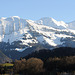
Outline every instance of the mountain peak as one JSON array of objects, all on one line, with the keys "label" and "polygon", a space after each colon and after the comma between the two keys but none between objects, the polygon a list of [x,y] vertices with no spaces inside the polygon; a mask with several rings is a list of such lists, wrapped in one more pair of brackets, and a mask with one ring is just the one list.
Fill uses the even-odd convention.
[{"label": "mountain peak", "polygon": [[65,22],[61,21],[57,21],[54,19],[50,17],[44,17],[39,20],[35,21],[35,23],[48,26],[51,27],[60,29],[64,29],[68,26]]},{"label": "mountain peak", "polygon": [[6,17],[1,17],[0,19],[6,19]]},{"label": "mountain peak", "polygon": [[12,18],[16,18],[20,19],[20,17],[18,16],[11,16],[9,17],[1,17],[0,19],[5,19]]},{"label": "mountain peak", "polygon": [[39,20],[47,20],[45,19],[49,20],[47,19],[51,20],[54,18],[51,17],[44,17]]},{"label": "mountain peak", "polygon": [[[13,17],[9,17],[3,20],[0,20],[0,42],[4,42],[5,42],[6,46],[5,44],[5,49],[3,45],[3,48],[4,50],[6,50],[9,48],[9,44],[7,49],[6,48],[8,43],[8,41],[11,46],[10,50],[13,50],[22,51],[26,49],[31,47],[39,44],[43,46],[46,45],[50,48],[50,46],[53,47],[60,46],[64,44],[67,46],[69,45],[72,46],[74,42],[75,45],[74,39],[75,41],[75,33],[74,33],[75,31],[70,30],[70,29],[66,26],[70,24],[66,24],[65,22],[61,21],[57,21],[54,19],[50,17],[44,17],[39,20],[35,21],[22,19],[20,17],[16,16],[11,16]],[[73,24],[73,27],[72,26],[70,23],[71,29],[71,27],[74,28],[74,25],[75,23],[71,23]],[[0,45],[1,46],[4,44],[2,43],[2,45]],[[2,47],[1,48],[2,50]]]},{"label": "mountain peak", "polygon": [[11,16],[14,18],[21,18],[18,16]]}]

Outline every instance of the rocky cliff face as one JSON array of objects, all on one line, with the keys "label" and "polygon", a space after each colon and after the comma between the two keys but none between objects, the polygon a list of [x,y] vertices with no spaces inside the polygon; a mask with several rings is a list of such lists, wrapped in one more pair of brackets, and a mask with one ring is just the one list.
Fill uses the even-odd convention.
[{"label": "rocky cliff face", "polygon": [[19,31],[19,30],[24,28],[27,23],[26,20],[22,19],[21,19],[18,17],[14,17],[16,16],[12,17],[6,18],[1,18],[0,21],[0,35],[7,35],[13,33],[11,32]]}]

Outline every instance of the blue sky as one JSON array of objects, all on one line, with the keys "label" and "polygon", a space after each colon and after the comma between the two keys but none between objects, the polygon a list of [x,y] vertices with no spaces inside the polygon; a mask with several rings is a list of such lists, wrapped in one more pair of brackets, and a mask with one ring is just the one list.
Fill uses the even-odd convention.
[{"label": "blue sky", "polygon": [[43,17],[51,17],[59,21],[62,20],[66,22],[70,22],[75,20],[75,0],[0,0],[0,17],[5,17],[14,16],[18,16],[25,19],[37,20]]}]

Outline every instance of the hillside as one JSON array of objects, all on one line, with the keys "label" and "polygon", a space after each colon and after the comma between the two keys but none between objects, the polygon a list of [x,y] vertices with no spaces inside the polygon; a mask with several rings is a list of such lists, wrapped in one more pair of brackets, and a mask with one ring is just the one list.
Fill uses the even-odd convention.
[{"label": "hillside", "polygon": [[5,55],[5,54],[0,51],[0,63],[11,62],[12,60]]},{"label": "hillside", "polygon": [[43,60],[45,60],[49,58],[50,57],[60,57],[71,56],[75,56],[75,48],[65,47],[59,47],[61,48],[57,48],[52,50],[46,49],[42,49],[38,51],[33,52],[30,54],[24,57],[24,58],[28,59],[32,57],[39,58]]}]

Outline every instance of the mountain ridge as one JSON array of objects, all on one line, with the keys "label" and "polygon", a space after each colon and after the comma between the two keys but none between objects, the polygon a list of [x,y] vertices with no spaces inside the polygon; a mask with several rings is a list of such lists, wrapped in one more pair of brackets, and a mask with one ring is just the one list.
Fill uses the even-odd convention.
[{"label": "mountain ridge", "polygon": [[[27,52],[27,54],[35,50],[32,48],[39,49],[37,48],[39,44],[40,46],[39,51],[40,49],[40,48],[55,49],[53,48],[64,47],[75,47],[75,35],[74,22],[72,25],[72,23],[70,24],[69,22],[69,24],[62,21],[57,21],[52,18],[48,18],[46,17],[36,21],[29,20],[20,18],[21,17],[14,16],[13,17],[5,18],[0,19],[0,49],[3,51],[7,51],[5,52],[4,52],[5,54],[8,50],[10,53],[6,56],[10,56],[9,55],[11,56],[11,53],[10,51],[26,52]],[[32,49],[31,51],[28,49]],[[73,25],[72,26],[72,27],[69,26]],[[73,30],[72,28],[73,26]]]},{"label": "mountain ridge", "polygon": [[[38,33],[40,33],[40,29],[44,29],[45,31],[45,29],[50,30],[50,28],[56,31],[61,31],[62,28],[62,31],[70,32],[71,31],[66,23],[62,21],[57,21],[52,18],[47,17],[41,18],[41,19],[37,21],[27,20],[19,18],[21,17],[15,16],[11,16],[13,17],[5,18],[4,21],[4,24],[2,20],[2,23],[0,23],[0,34],[1,32],[0,37],[0,42],[1,40],[5,42],[9,42],[9,38],[11,40],[12,39],[11,36],[15,36],[12,38],[16,39],[15,38],[17,39],[10,42],[13,43],[11,42],[16,41],[18,38],[19,40],[21,39],[17,37],[20,37],[24,35],[18,35],[21,34],[28,33],[28,28],[30,32],[30,30],[35,31]],[[40,27],[38,29],[38,22],[39,24]],[[42,21],[40,24],[40,20]],[[30,33],[29,35],[31,35]],[[41,24],[42,23],[44,24]],[[5,27],[2,27],[3,26]],[[38,31],[39,29],[39,32]],[[5,38],[7,39],[4,39]]]}]

